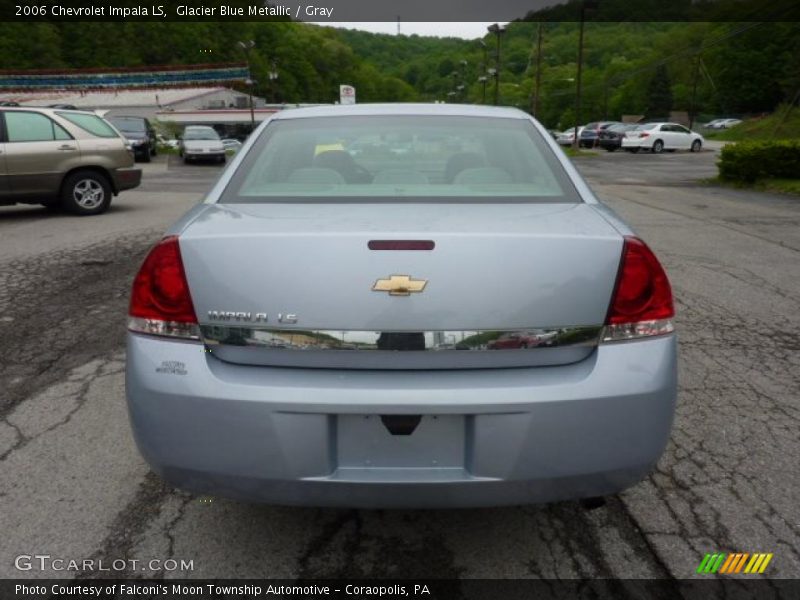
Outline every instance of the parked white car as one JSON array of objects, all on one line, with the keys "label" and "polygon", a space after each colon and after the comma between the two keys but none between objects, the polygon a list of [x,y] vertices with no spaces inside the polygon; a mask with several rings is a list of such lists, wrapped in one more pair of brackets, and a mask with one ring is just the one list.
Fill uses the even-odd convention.
[{"label": "parked white car", "polygon": [[725,129],[736,126],[742,122],[740,119],[731,118],[729,119],[723,119],[716,127],[720,129]]},{"label": "parked white car", "polygon": [[[575,128],[573,127],[562,132],[555,141],[560,145],[565,146],[569,146],[573,144],[575,140]],[[578,129],[578,135],[580,136],[581,132],[584,130],[584,126],[580,126]]]},{"label": "parked white car", "polygon": [[638,152],[643,149],[656,153],[660,153],[665,150],[669,151],[682,150],[700,151],[704,142],[703,136],[688,129],[680,124],[655,122],[639,125],[633,130],[626,132],[622,140],[622,148],[630,152]]},{"label": "parked white car", "polygon": [[226,151],[230,151],[237,152],[242,148],[243,144],[239,140],[231,138],[221,139],[222,144]]},{"label": "parked white car", "polygon": [[720,119],[715,119],[706,124],[704,128],[711,129],[726,129],[737,125],[743,122],[739,119],[731,118],[724,118]]},{"label": "parked white car", "polygon": [[212,127],[204,126],[189,126],[185,128],[179,147],[179,154],[183,159],[186,164],[191,161],[206,160],[211,160],[217,162],[224,163],[226,160],[225,148],[218,134]]}]

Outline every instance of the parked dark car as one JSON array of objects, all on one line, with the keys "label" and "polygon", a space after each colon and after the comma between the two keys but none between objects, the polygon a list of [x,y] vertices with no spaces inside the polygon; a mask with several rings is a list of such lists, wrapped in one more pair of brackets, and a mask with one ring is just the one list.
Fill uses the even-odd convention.
[{"label": "parked dark car", "polygon": [[582,147],[592,148],[597,144],[599,137],[599,133],[604,130],[613,125],[618,124],[616,121],[606,121],[602,122],[596,122],[588,123],[583,129],[580,134],[580,138],[579,145]]},{"label": "parked dark car", "polygon": [[147,118],[135,116],[116,116],[108,119],[125,137],[129,141],[136,160],[140,160],[144,162],[150,162],[152,156],[156,155],[157,138],[155,130]]},{"label": "parked dark car", "polygon": [[621,147],[623,137],[627,131],[634,129],[637,125],[633,123],[617,123],[600,130],[597,140],[597,145],[602,148],[611,152],[615,151]]}]

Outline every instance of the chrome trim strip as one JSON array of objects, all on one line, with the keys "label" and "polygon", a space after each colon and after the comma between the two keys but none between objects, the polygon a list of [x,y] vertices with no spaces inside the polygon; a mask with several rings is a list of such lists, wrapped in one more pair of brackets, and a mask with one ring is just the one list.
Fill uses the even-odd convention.
[{"label": "chrome trim strip", "polygon": [[314,350],[403,351],[440,351],[451,350],[464,351],[519,350],[564,347],[595,346],[599,344],[604,329],[602,325],[540,328],[513,330],[489,330],[393,332],[343,330],[303,330],[298,328],[248,327],[202,324],[200,328],[202,340],[209,346],[220,345],[302,351]]}]

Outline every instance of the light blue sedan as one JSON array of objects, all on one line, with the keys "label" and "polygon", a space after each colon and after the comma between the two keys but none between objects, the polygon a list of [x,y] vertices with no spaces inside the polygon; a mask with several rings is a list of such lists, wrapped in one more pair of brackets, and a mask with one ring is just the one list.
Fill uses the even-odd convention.
[{"label": "light blue sedan", "polygon": [[[141,453],[157,473],[174,485],[194,492],[278,504],[361,507],[462,507],[536,503],[613,494],[642,480],[659,460],[671,431],[677,388],[673,298],[666,274],[649,247],[596,198],[542,126],[515,108],[398,104],[319,107],[278,112],[253,133],[203,201],[174,224],[146,258],[132,286],[127,349],[127,395],[131,424]],[[354,157],[345,147],[374,148]]]}]

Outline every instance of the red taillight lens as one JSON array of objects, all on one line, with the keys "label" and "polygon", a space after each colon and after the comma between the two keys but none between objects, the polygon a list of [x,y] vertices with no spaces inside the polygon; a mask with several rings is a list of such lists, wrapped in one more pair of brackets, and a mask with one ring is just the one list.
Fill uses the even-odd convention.
[{"label": "red taillight lens", "polygon": [[674,316],[674,307],[670,283],[661,265],[654,254],[645,243],[635,237],[626,235],[618,278],[606,323],[606,341],[666,334],[675,330],[671,320]]},{"label": "red taillight lens", "polygon": [[194,339],[199,337],[196,317],[183,267],[178,239],[175,235],[160,241],[149,253],[134,280],[129,311],[129,329],[142,333]]},{"label": "red taillight lens", "polygon": [[639,137],[644,138],[649,137],[650,134],[647,132],[643,132],[639,134]]}]

